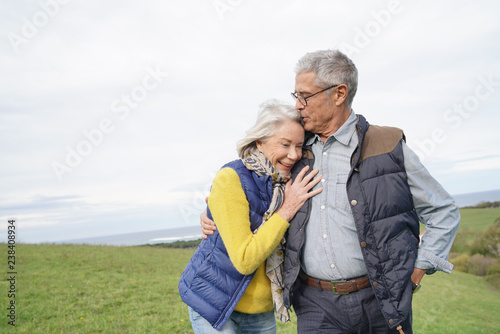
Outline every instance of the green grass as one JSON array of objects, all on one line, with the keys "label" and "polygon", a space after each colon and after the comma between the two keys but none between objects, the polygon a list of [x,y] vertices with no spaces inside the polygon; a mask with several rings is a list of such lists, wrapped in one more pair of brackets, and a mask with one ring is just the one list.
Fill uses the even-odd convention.
[{"label": "green grass", "polygon": [[[472,235],[476,235],[481,233],[485,231],[500,215],[500,208],[488,209],[481,209],[463,208],[460,209],[461,219],[459,227],[459,231],[468,231]],[[425,226],[421,223],[421,232],[425,230]]]},{"label": "green grass", "polygon": [[[190,333],[190,327],[186,312],[177,293],[177,280],[193,251],[172,249],[158,249],[147,247],[110,247],[59,245],[17,245],[17,267],[18,275],[16,300],[18,320],[17,331],[21,333]],[[0,285],[2,308],[8,301],[4,292],[8,288],[3,281]],[[0,324],[0,332],[7,327],[3,320]]]},{"label": "green grass", "polygon": [[500,208],[488,209],[476,209],[469,208],[465,209],[460,209],[461,216],[460,229],[467,229],[474,232],[478,233],[485,231],[500,215]]},{"label": "green grass", "polygon": [[[7,310],[10,300],[8,293],[10,284],[6,279],[0,280],[0,307],[3,311],[0,321],[0,332],[33,333],[192,333],[186,306],[180,299],[177,289],[177,281],[195,249],[183,249],[152,247],[121,247],[62,245],[27,245],[21,244],[16,246],[16,327],[8,326]],[[438,273],[424,277],[422,289],[414,297],[413,307],[414,333],[500,333],[500,291],[487,282],[485,278],[455,271],[450,275]],[[485,230],[500,216],[500,209],[461,209],[462,219],[460,230],[475,235]],[[278,333],[296,333],[296,317],[292,313],[292,323],[278,324]],[[0,244],[0,249],[4,249],[4,274],[7,270],[7,244]]]},{"label": "green grass", "polygon": [[[468,248],[476,238],[478,236],[488,228],[500,215],[500,208],[485,209],[465,208],[460,209],[461,219],[457,236],[456,237],[454,246],[452,250],[453,253],[466,253]],[[420,232],[425,231],[425,226],[420,223]]]},{"label": "green grass", "polygon": [[495,290],[481,277],[455,271],[450,275],[439,272],[433,275],[427,275],[422,282],[422,287],[414,297],[413,304],[413,320],[415,333],[500,333],[500,290]]},{"label": "green grass", "polygon": [[[20,333],[192,333],[186,307],[180,299],[177,289],[178,279],[194,250],[145,247],[116,247],[61,245],[17,245],[16,313],[18,317],[15,332]],[[500,332],[500,322],[497,316],[500,312],[500,293],[490,288],[483,278],[458,272],[449,275],[438,273],[424,278],[423,287],[414,299],[414,325],[416,333],[487,333]],[[6,310],[9,301],[7,297],[8,281],[0,281],[1,309]],[[291,324],[279,325],[278,333],[295,333],[295,315]],[[0,322],[0,333],[11,329],[3,315]],[[0,248],[6,249],[6,245],[1,243]]]}]

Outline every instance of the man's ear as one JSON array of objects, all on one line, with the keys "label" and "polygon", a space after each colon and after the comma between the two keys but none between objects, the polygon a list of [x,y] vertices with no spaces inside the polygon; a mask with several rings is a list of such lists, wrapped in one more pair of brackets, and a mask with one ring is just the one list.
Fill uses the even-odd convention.
[{"label": "man's ear", "polygon": [[342,85],[337,86],[333,95],[335,96],[335,104],[338,106],[344,103],[347,97],[348,91],[348,89],[346,85],[344,84],[340,84]]}]

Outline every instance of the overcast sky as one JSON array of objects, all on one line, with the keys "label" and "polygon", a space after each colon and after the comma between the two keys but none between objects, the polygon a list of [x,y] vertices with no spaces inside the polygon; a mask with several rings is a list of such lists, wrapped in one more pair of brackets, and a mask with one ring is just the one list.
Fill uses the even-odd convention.
[{"label": "overcast sky", "polygon": [[292,103],[290,92],[294,90],[294,67],[297,60],[308,51],[339,48],[352,58],[359,70],[359,87],[352,109],[366,117],[371,124],[397,126],[405,131],[408,145],[416,151],[432,174],[452,194],[500,189],[500,41],[499,1],[489,1],[253,1],[237,0],[171,1],[149,0],[143,1],[17,0],[1,2],[0,11],[0,237],[6,241],[7,220],[14,217],[18,223],[18,240],[24,242],[52,242],[71,239],[197,225],[212,179],[222,164],[236,158],[235,143],[255,120],[259,104],[271,97]]}]

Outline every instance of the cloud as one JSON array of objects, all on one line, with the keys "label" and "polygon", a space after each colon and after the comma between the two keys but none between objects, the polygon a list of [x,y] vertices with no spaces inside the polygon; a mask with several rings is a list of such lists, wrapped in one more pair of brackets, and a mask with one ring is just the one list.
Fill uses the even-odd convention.
[{"label": "cloud", "polygon": [[[496,128],[500,120],[498,90],[458,126],[442,118],[446,111],[473,93],[481,75],[498,78],[500,48],[493,42],[500,35],[500,24],[496,17],[500,5],[496,3],[480,6],[466,2],[398,1],[401,10],[382,21],[391,1],[364,1],[362,5],[327,1],[230,2],[232,7],[221,16],[211,1],[171,2],[149,1],[68,2],[16,52],[7,38],[0,40],[0,77],[0,142],[2,161],[0,165],[4,219],[9,215],[17,216],[23,224],[25,241],[58,240],[76,235],[125,233],[143,230],[196,224],[214,175],[224,163],[236,158],[235,145],[255,119],[259,104],[270,97],[292,102],[289,93],[294,87],[293,68],[298,58],[308,51],[338,47],[347,42],[358,49],[351,55],[360,72],[359,90],[354,103],[355,111],[366,116],[371,124],[398,126],[405,130],[409,146],[419,151],[437,127],[443,130],[447,140],[437,143],[424,162],[447,188],[459,193],[492,189],[495,183],[476,179],[494,172],[498,165],[500,135]],[[0,16],[0,30],[6,37],[11,31],[21,35],[23,24],[42,8],[38,1],[7,2]],[[136,98],[148,69],[158,66],[167,74],[158,86],[126,113],[112,108],[136,90]],[[54,161],[66,165],[70,150],[77,152],[80,147],[81,161],[59,180],[53,168]],[[114,128],[100,139],[96,133],[103,119],[110,119]],[[97,144],[88,145],[90,132]],[[359,45],[365,33],[366,45]]]},{"label": "cloud", "polygon": [[488,156],[478,157],[464,161],[460,161],[455,163],[452,168],[457,171],[464,172],[475,172],[487,170],[496,170],[494,169],[500,170],[500,155],[496,156]]}]

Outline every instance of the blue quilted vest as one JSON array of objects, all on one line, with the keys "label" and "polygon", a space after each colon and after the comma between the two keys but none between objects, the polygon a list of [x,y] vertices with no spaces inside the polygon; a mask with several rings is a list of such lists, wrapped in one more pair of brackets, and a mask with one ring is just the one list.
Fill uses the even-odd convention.
[{"label": "blue quilted vest", "polygon": [[[370,126],[363,116],[359,115],[356,127],[359,143],[351,158],[351,169],[346,186],[361,248],[371,285],[388,324],[392,329],[408,317],[411,309],[411,289],[410,278],[414,268],[418,250],[419,221],[414,206],[405,171],[402,147],[404,136],[401,130],[395,128]],[[300,269],[300,254],[304,241],[304,231],[310,212],[310,202],[308,201],[291,221],[287,236],[285,267],[285,283],[284,298],[286,307],[290,307],[292,296],[299,283],[297,279]],[[304,165],[297,164],[291,174],[297,174]],[[310,159],[301,163],[307,163],[312,167],[314,160]]]},{"label": "blue quilted vest", "polygon": [[[221,237],[217,230],[214,234],[201,242],[181,276],[178,287],[182,300],[210,323],[216,329],[222,328],[232,313],[252,279],[253,275],[244,275],[238,272],[232,264]],[[269,175],[261,177],[246,168],[241,160],[235,160],[223,166],[234,169],[239,177],[250,207],[250,219],[252,232],[261,225],[264,214],[270,205],[272,197],[272,179]],[[209,218],[213,219],[209,207],[207,211]]]}]

